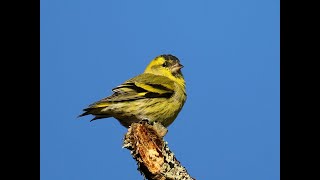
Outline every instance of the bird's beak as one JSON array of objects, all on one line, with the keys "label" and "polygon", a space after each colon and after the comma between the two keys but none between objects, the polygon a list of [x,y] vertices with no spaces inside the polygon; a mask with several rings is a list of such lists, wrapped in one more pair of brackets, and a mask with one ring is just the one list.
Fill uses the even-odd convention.
[{"label": "bird's beak", "polygon": [[182,64],[178,63],[173,66],[172,67],[172,72],[176,73],[176,72],[180,71],[180,68],[181,70],[184,66]]}]

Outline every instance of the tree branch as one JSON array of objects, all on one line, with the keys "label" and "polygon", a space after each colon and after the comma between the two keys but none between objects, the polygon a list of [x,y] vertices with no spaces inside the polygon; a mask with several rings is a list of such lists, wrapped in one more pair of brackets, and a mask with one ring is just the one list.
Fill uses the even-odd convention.
[{"label": "tree branch", "polygon": [[190,176],[187,171],[174,156],[174,153],[171,152],[167,144],[169,144],[163,140],[163,138],[167,132],[167,129],[159,123],[153,123],[153,125],[147,124],[149,123],[145,121],[138,123],[133,123],[128,130],[125,136],[124,143],[123,147],[124,147],[130,150],[133,157],[137,162],[139,170],[143,176],[149,180],[196,180]]}]

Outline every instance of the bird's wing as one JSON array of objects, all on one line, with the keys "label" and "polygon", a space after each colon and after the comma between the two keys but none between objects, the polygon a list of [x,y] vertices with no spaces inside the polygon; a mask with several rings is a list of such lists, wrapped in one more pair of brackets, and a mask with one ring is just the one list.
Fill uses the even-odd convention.
[{"label": "bird's wing", "polygon": [[174,92],[174,82],[167,77],[155,75],[147,73],[144,73],[133,78],[114,88],[112,90],[114,94],[99,101],[89,106],[92,107],[106,107],[112,102],[132,101],[134,100],[148,98],[167,98],[171,97]]}]

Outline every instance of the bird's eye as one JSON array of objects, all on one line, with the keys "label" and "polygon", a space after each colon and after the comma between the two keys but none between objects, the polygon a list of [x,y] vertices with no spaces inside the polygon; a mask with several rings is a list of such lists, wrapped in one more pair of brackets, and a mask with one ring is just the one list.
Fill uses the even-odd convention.
[{"label": "bird's eye", "polygon": [[165,61],[162,65],[163,67],[167,67],[168,65],[167,61],[166,63]]}]

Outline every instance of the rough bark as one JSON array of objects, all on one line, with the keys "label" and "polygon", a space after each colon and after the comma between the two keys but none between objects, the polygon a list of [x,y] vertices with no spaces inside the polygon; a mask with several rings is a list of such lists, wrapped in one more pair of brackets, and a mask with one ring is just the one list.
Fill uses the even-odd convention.
[{"label": "rough bark", "polygon": [[138,166],[138,169],[145,178],[149,180],[196,180],[190,176],[187,171],[180,163],[175,157],[173,152],[171,152],[166,141],[163,140],[163,138],[167,132],[167,129],[159,123],[154,123],[151,125],[144,121],[139,123],[133,123],[128,130],[125,136],[124,143],[124,147],[130,150],[133,157],[137,162]]}]

